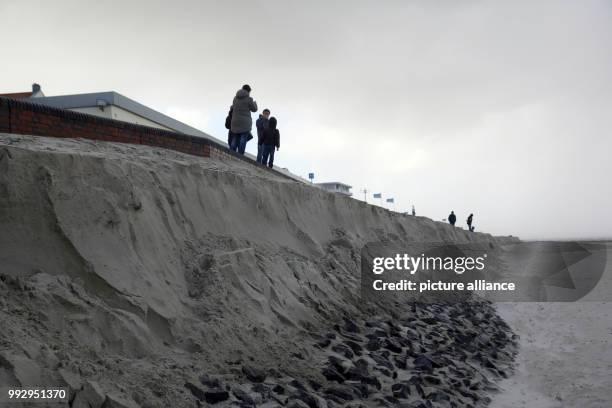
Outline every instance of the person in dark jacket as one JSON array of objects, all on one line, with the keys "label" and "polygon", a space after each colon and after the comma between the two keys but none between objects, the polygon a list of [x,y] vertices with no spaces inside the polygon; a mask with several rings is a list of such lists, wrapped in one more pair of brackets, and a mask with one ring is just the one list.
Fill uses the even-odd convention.
[{"label": "person in dark jacket", "polygon": [[277,121],[275,117],[271,117],[268,124],[268,128],[264,130],[262,137],[262,145],[263,149],[261,163],[271,168],[273,167],[274,155],[274,149],[279,150],[280,146],[280,134],[277,128]]},{"label": "person in dark jacket", "polygon": [[252,126],[252,121],[251,112],[257,112],[258,108],[256,103],[250,95],[251,89],[250,85],[244,85],[241,89],[237,91],[236,95],[233,100],[232,107],[232,113],[230,131],[232,134],[232,139],[230,145],[231,150],[236,151],[240,154],[244,154],[247,142],[252,138],[251,132]]},{"label": "person in dark jacket", "polygon": [[257,157],[256,161],[261,162],[262,155],[263,151],[263,146],[262,142],[263,134],[264,130],[269,127],[268,126],[270,113],[270,109],[264,109],[260,115],[256,122],[257,133],[258,137],[258,144]]},{"label": "person in dark jacket", "polygon": [[473,215],[472,213],[468,216],[467,221],[467,223],[469,231],[474,231],[474,228],[472,226],[473,219]]},{"label": "person in dark jacket", "polygon": [[232,107],[231,105],[228,114],[227,118],[226,116],[225,125],[226,129],[228,129],[228,139],[227,143],[229,148],[232,149],[232,141],[233,135],[231,131],[231,127],[232,111]]},{"label": "person in dark jacket", "polygon": [[454,226],[456,222],[456,214],[455,216],[454,211],[451,211],[451,213],[448,217],[448,220],[450,224]]}]

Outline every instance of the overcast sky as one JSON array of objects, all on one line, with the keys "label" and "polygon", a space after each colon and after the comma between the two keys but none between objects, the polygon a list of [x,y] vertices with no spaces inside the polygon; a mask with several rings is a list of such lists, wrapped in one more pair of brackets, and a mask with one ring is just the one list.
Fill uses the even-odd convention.
[{"label": "overcast sky", "polygon": [[282,139],[277,164],[305,177],[311,170],[319,181],[341,181],[353,185],[356,197],[365,186],[371,192],[395,198],[397,210],[407,210],[414,204],[418,214],[441,220],[454,210],[461,225],[472,211],[477,229],[499,234],[514,234],[528,239],[612,237],[612,1],[253,1],[0,1],[0,26],[3,32],[0,92],[28,90],[32,82],[40,82],[46,95],[53,95],[113,90],[225,140],[224,118],[235,91],[248,82],[261,109],[267,106],[278,119]]}]

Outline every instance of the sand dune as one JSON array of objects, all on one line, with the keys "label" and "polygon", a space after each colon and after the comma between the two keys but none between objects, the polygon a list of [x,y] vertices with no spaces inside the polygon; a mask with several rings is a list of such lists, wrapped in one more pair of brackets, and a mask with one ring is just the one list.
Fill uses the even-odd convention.
[{"label": "sand dune", "polygon": [[[0,383],[16,385],[67,385],[77,394],[76,406],[97,393],[112,407],[114,397],[143,406],[196,406],[200,388],[211,382],[197,377],[207,373],[219,376],[228,383],[244,377],[249,364],[281,378],[317,379],[325,385],[321,370],[329,353],[325,347],[313,346],[315,339],[349,317],[363,331],[378,325],[388,334],[397,330],[385,322],[393,316],[393,310],[379,310],[376,324],[364,310],[359,295],[359,249],[370,240],[391,239],[397,242],[431,241],[498,244],[505,239],[464,231],[426,218],[401,215],[287,179],[242,162],[221,162],[154,148],[78,140],[0,135],[0,311]],[[438,315],[466,313],[465,325],[481,325],[506,339],[505,329],[487,304],[480,305],[491,319],[483,320],[471,311],[444,309]],[[449,330],[446,340],[454,344],[452,326],[435,318],[441,332]],[[465,369],[481,379],[482,360]],[[260,401],[265,405],[292,403],[288,397]],[[398,316],[404,334],[414,319]],[[244,401],[233,390],[227,406]],[[388,384],[383,382],[379,404],[388,403],[381,396]],[[324,400],[315,406],[341,406]],[[435,352],[425,344],[422,353]]]}]

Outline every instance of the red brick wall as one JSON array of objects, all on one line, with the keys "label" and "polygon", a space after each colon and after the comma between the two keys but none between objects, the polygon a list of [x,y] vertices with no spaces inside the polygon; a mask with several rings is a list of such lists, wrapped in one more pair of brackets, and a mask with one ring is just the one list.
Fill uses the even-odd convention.
[{"label": "red brick wall", "polygon": [[[222,160],[241,160],[256,165],[255,161],[231,151],[223,145],[207,139],[140,125],[134,124],[67,110],[48,107],[29,102],[0,97],[0,132],[18,134],[64,138],[79,138],[115,142],[146,145],[164,148],[202,157],[210,157]],[[279,175],[286,176],[273,170],[269,170]]]}]

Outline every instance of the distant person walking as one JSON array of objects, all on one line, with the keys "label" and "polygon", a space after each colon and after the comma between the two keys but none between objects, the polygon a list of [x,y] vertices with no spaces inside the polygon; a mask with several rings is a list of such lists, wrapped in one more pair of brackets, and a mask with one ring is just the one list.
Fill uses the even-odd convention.
[{"label": "distant person walking", "polygon": [[414,205],[412,205],[412,216],[416,216],[416,213]]},{"label": "distant person walking", "polygon": [[454,211],[451,211],[451,213],[448,217],[448,220],[450,224],[454,226],[456,222],[456,214],[455,216]]},{"label": "distant person walking", "polygon": [[257,157],[256,161],[260,164],[262,160],[263,148],[263,134],[264,130],[268,128],[269,121],[270,111],[269,109],[264,109],[260,115],[256,122],[257,133],[258,137],[258,144]]},{"label": "distant person walking", "polygon": [[237,91],[236,95],[233,100],[232,107],[232,113],[230,130],[231,134],[230,150],[236,151],[240,154],[244,154],[247,142],[254,137],[251,135],[252,121],[251,112],[258,112],[257,104],[250,95],[251,89],[250,85],[244,85],[241,89]]},{"label": "distant person walking", "polygon": [[473,215],[472,213],[468,216],[467,221],[467,223],[469,231],[474,231],[474,228],[472,226],[473,219]]},{"label": "distant person walking", "polygon": [[274,151],[276,147],[277,152],[280,147],[280,134],[277,128],[277,121],[275,117],[271,117],[268,124],[268,128],[264,130],[262,138],[262,156],[261,163],[271,168],[273,167],[274,155]]}]

